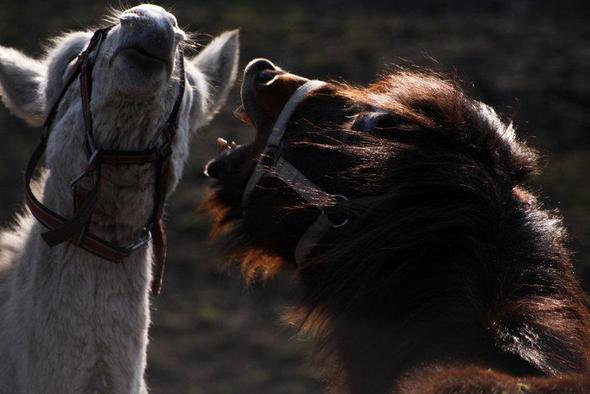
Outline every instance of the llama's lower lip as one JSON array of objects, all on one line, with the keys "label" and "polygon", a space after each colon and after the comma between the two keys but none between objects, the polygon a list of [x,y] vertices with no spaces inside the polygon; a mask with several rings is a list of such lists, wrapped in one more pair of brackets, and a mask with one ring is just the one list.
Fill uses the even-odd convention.
[{"label": "llama's lower lip", "polygon": [[152,54],[144,49],[137,47],[127,47],[118,49],[113,56],[113,59],[115,59],[121,55],[125,57],[126,59],[139,64],[143,67],[156,66],[167,66],[170,61],[167,59],[163,59]]}]

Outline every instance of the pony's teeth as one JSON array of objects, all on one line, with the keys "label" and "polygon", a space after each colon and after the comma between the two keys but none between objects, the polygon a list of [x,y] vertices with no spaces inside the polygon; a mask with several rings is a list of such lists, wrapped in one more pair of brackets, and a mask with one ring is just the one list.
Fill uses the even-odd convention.
[{"label": "pony's teeth", "polygon": [[229,144],[228,144],[227,140],[226,140],[222,138],[217,138],[216,142],[217,146],[219,152],[222,152],[229,148]]},{"label": "pony's teeth", "polygon": [[246,112],[243,106],[244,105],[241,105],[233,111],[233,115],[239,120],[246,124],[251,125],[252,125],[252,122],[250,118]]}]

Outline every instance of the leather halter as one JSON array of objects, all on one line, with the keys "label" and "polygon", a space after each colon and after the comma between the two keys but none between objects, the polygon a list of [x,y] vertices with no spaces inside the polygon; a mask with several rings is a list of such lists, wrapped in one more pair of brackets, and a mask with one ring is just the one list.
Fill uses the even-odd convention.
[{"label": "leather halter", "polygon": [[[166,256],[166,236],[163,220],[165,197],[170,175],[170,160],[173,142],[177,131],[179,114],[185,88],[184,56],[180,50],[180,76],[177,97],[172,110],[164,125],[151,141],[146,150],[139,151],[111,150],[100,149],[95,144],[90,106],[92,87],[92,71],[94,64],[90,54],[95,50],[95,58],[112,25],[96,31],[87,46],[79,55],[67,81],[57,99],[51,108],[45,122],[41,140],[31,157],[27,166],[25,188],[26,203],[33,216],[49,230],[40,234],[45,242],[52,247],[67,241],[97,256],[114,263],[120,264],[135,251],[148,245],[149,241],[153,239],[154,253],[154,271],[150,290],[155,296],[160,293]],[[74,196],[74,215],[68,219],[53,211],[38,200],[32,192],[30,184],[36,168],[46,150],[52,124],[60,104],[67,91],[77,77],[79,79],[85,130],[85,144],[88,161],[86,170],[70,183]],[[142,165],[152,163],[155,168],[155,177],[154,208],[142,231],[141,236],[129,245],[117,245],[98,236],[89,231],[90,220],[95,207],[100,186],[102,165]],[[80,182],[84,179],[92,185],[89,191],[82,188]],[[155,146],[159,139],[163,140],[159,147]]]},{"label": "leather halter", "polygon": [[348,202],[348,198],[342,195],[328,193],[317,186],[283,156],[283,146],[282,142],[288,121],[299,104],[311,93],[325,86],[325,82],[314,80],[310,80],[296,90],[284,106],[273,127],[262,155],[255,168],[247,184],[242,197],[242,208],[245,209],[251,195],[262,178],[266,176],[280,179],[306,201],[319,209],[320,214],[299,240],[294,252],[296,264],[300,266],[321,239],[330,229],[342,227],[348,223],[349,219],[345,218],[341,221],[336,223],[326,214],[326,209],[334,205],[326,206],[325,201],[332,201],[336,204]]}]

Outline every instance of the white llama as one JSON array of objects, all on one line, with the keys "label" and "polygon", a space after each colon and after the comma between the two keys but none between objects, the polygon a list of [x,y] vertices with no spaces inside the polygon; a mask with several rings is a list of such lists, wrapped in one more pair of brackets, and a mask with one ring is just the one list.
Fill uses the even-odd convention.
[{"label": "white llama", "polygon": [[[177,185],[188,154],[190,135],[210,120],[224,102],[236,76],[239,46],[238,32],[227,32],[216,38],[194,58],[183,60],[182,49],[186,36],[178,27],[174,16],[157,6],[141,5],[121,13],[98,46],[88,51],[93,63],[91,96],[85,100],[77,79],[59,96],[76,68],[76,57],[89,44],[93,32],[76,32],[59,37],[43,59],[36,61],[13,49],[0,47],[0,96],[10,111],[32,125],[40,126],[56,101],[60,101],[46,144],[46,169],[37,184],[35,192],[42,204],[65,218],[72,218],[76,213],[71,182],[87,169],[89,160],[84,113],[86,106],[89,110],[96,148],[119,151],[146,151],[150,142],[164,143],[158,135],[174,109],[175,103],[180,102],[163,196],[167,197]],[[135,250],[120,264],[115,264],[67,240],[50,247],[41,236],[48,231],[28,210],[18,220],[13,229],[0,233],[0,394],[81,393],[146,393],[144,375],[150,318],[148,289],[152,275],[152,245]],[[91,216],[86,222],[88,233],[117,245],[128,245],[138,239],[155,208],[158,177],[153,164],[127,164],[102,162],[100,173],[92,172],[100,181]]]}]

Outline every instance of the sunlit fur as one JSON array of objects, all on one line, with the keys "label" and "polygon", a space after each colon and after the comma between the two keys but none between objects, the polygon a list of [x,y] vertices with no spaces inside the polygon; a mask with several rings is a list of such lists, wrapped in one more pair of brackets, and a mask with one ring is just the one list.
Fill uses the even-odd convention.
[{"label": "sunlit fur", "polygon": [[[51,248],[41,238],[40,233],[46,230],[26,210],[11,228],[0,232],[0,394],[48,393],[146,393],[144,375],[150,318],[148,291],[151,274],[152,253],[150,248],[138,250],[121,264],[113,264],[67,242]],[[172,75],[152,81],[150,94],[138,97],[122,92],[120,78],[129,78],[132,70],[123,71],[120,63],[115,73],[109,65],[111,57],[122,38],[122,29],[117,25],[109,32],[96,59],[91,104],[96,142],[99,148],[119,150],[144,150],[170,114],[178,93],[179,65],[178,43]],[[17,50],[0,47],[0,97],[9,110],[33,125],[39,126],[62,89],[75,58],[89,41],[92,32],[74,32],[56,38],[44,57],[38,60],[29,58]],[[188,155],[190,137],[217,113],[235,79],[238,59],[238,35],[236,31],[223,33],[193,59],[186,59],[186,88],[182,101],[177,132],[172,148],[169,195],[177,185]],[[136,238],[152,213],[155,178],[153,164],[138,166],[103,166],[101,186],[89,229],[97,235],[120,245],[128,245]],[[46,169],[36,185],[36,194],[48,207],[66,217],[72,216],[73,206],[70,182],[82,172],[87,163],[79,82],[75,81],[64,97],[53,124],[46,154]],[[163,9],[151,5],[152,13],[165,13]]]},{"label": "sunlit fur", "polygon": [[[323,367],[328,385],[335,392],[366,393],[526,393],[590,393],[590,319],[587,299],[574,276],[566,232],[557,212],[544,209],[525,183],[538,169],[536,152],[516,137],[513,126],[503,122],[491,108],[470,98],[452,82],[434,74],[399,71],[364,89],[333,82],[304,100],[292,116],[285,133],[285,157],[322,189],[361,202],[351,210],[349,224],[328,233],[304,263],[296,267],[292,253],[302,234],[318,215],[317,209],[302,203],[295,193],[279,181],[267,178],[261,182],[245,208],[241,204],[242,193],[258,156],[244,161],[233,175],[218,180],[204,207],[215,214],[214,236],[231,258],[241,260],[246,273],[261,272],[267,276],[279,267],[295,269],[303,297],[288,319],[315,338],[316,354]],[[378,121],[371,123],[371,114],[379,113]]]}]

